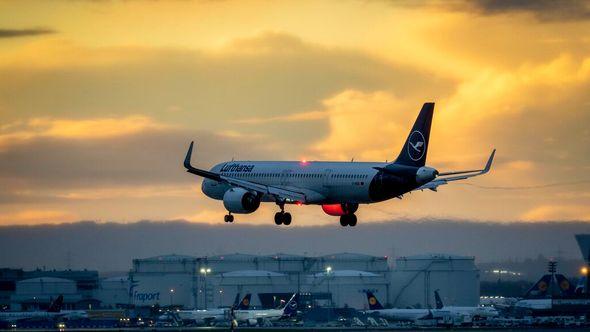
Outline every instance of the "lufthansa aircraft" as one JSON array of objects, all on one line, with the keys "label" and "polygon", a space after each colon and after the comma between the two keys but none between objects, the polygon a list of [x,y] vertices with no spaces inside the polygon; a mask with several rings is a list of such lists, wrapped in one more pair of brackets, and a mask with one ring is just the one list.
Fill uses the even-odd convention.
[{"label": "lufthansa aircraft", "polygon": [[431,125],[434,107],[434,103],[425,103],[397,159],[393,163],[381,162],[330,162],[308,161],[233,161],[217,164],[209,171],[192,167],[191,162],[193,143],[192,141],[183,162],[187,172],[203,177],[202,190],[208,197],[222,201],[229,214],[224,217],[225,222],[233,222],[234,218],[233,214],[245,214],[255,212],[262,202],[275,202],[281,210],[275,214],[275,224],[289,225],[292,219],[291,214],[285,211],[285,204],[320,205],[326,214],[340,217],[341,226],[355,226],[357,222],[356,212],[360,204],[367,204],[379,202],[394,198],[401,198],[404,194],[412,191],[428,189],[436,191],[438,186],[452,181],[461,180],[487,173],[490,169],[495,152],[493,151],[483,169],[440,173],[434,168],[425,166]]}]

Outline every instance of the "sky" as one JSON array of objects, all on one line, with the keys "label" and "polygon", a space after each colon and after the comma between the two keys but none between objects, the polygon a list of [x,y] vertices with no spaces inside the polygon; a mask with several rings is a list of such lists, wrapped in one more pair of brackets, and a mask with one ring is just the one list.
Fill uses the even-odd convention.
[{"label": "sky", "polygon": [[[498,150],[491,174],[439,188],[439,192],[416,192],[397,200],[359,207],[359,223],[387,220],[444,218],[471,221],[523,222],[590,220],[590,127],[590,6],[587,2],[538,0],[498,1],[260,1],[0,1],[0,225],[28,225],[86,220],[99,221],[176,220],[220,224],[225,213],[222,203],[208,199],[200,192],[200,180],[183,170],[182,161],[190,140],[196,141],[193,163],[204,169],[229,159],[284,160],[392,161],[397,155],[423,102],[436,102],[427,163],[441,171],[481,168],[493,148]],[[324,214],[319,206],[290,207],[294,226],[335,224],[338,219]],[[254,214],[236,217],[238,224],[271,224],[276,205],[265,204]]]}]

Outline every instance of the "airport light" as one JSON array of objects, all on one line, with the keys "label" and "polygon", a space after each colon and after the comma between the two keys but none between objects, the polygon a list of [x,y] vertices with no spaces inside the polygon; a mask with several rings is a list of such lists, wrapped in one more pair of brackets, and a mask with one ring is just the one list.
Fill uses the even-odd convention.
[{"label": "airport light", "polygon": [[329,274],[332,272],[332,268],[333,267],[329,266],[327,267],[326,268],[326,273]]},{"label": "airport light", "polygon": [[173,299],[174,291],[175,291],[172,287],[169,291],[170,295],[170,306],[174,305],[173,304]]},{"label": "airport light", "polygon": [[211,268],[207,267],[202,267],[201,269],[200,267],[200,272],[203,276],[204,282],[204,303],[205,311],[207,308],[207,304],[208,306],[207,299],[207,275],[212,272]]},{"label": "airport light", "polygon": [[588,269],[587,267],[583,267],[580,269],[580,273],[584,276],[587,276],[588,274]]}]

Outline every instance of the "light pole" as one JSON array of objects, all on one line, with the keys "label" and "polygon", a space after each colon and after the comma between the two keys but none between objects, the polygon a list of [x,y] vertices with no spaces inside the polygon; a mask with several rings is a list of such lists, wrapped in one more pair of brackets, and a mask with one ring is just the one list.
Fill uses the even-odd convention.
[{"label": "light pole", "polygon": [[204,285],[204,299],[205,311],[207,308],[207,301],[208,303],[207,294],[207,276],[210,272],[211,274],[211,269],[209,268],[204,267],[200,269],[200,273],[203,275]]},{"label": "light pole", "polygon": [[331,306],[333,306],[333,302],[332,295],[330,291],[330,280],[331,276],[332,268],[331,266],[327,266],[326,269],[327,287],[328,292],[330,296],[330,302]]},{"label": "light pole", "polygon": [[174,291],[175,291],[172,287],[169,291],[170,297],[170,307],[172,307],[173,303],[173,299]]}]

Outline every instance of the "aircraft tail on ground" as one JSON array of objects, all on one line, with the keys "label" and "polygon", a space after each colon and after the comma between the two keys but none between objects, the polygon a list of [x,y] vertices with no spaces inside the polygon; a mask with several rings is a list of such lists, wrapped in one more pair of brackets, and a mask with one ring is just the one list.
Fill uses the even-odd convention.
[{"label": "aircraft tail on ground", "polygon": [[248,310],[250,305],[251,299],[251,294],[249,293],[244,296],[244,297],[237,306],[237,309],[240,310]]},{"label": "aircraft tail on ground", "polygon": [[434,108],[434,103],[425,103],[422,108],[399,155],[394,163],[408,166],[421,167],[425,165],[431,126]]},{"label": "aircraft tail on ground", "polygon": [[370,291],[367,291],[366,293],[369,306],[369,309],[372,310],[377,310],[384,309],[383,305],[379,302],[375,295]]},{"label": "aircraft tail on ground", "polygon": [[540,297],[546,295],[552,280],[552,275],[548,274],[545,274],[540,278],[538,282],[533,285],[526,293],[524,297],[526,298],[533,297]]},{"label": "aircraft tail on ground", "polygon": [[54,301],[52,301],[48,309],[47,308],[47,312],[60,312],[62,308],[63,304],[63,295],[59,295]]},{"label": "aircraft tail on ground", "polygon": [[444,304],[440,296],[439,291],[438,289],[434,291],[436,305],[436,309],[442,309],[444,306]]},{"label": "aircraft tail on ground", "polygon": [[555,277],[556,277],[557,283],[561,292],[561,295],[565,295],[565,296],[569,295],[573,295],[575,290],[573,286],[572,286],[567,278],[562,274],[556,274]]},{"label": "aircraft tail on ground", "polygon": [[297,315],[298,303],[298,293],[294,293],[290,299],[286,304],[283,310],[283,317],[293,317]]}]

